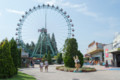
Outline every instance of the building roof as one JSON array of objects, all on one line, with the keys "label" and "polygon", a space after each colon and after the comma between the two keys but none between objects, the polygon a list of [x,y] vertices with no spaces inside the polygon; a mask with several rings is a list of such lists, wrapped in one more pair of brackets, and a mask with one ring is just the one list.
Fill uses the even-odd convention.
[{"label": "building roof", "polygon": [[107,44],[99,43],[94,41],[87,46],[90,47],[94,45],[95,43],[96,45],[100,44],[104,46]]},{"label": "building roof", "polygon": [[95,41],[94,41],[87,46],[89,47],[95,44]]}]

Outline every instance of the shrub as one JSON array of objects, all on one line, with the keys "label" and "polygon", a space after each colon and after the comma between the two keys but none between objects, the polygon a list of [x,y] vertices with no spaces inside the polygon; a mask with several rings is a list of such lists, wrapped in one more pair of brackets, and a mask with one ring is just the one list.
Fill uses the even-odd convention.
[{"label": "shrub", "polygon": [[65,46],[63,50],[65,51],[64,60],[65,66],[68,67],[75,67],[75,63],[74,62],[73,57],[77,55],[79,58],[81,66],[82,68],[83,62],[83,55],[78,49],[78,45],[75,38],[70,38],[72,39],[67,39],[65,42]]},{"label": "shrub", "polygon": [[58,53],[57,56],[57,63],[60,64],[61,64],[63,60],[62,57],[62,53]]},{"label": "shrub", "polygon": [[16,41],[12,38],[10,42],[8,43],[10,44],[11,56],[12,56],[14,65],[15,65],[16,73],[17,75],[18,70],[19,60],[19,56],[17,46]]},{"label": "shrub", "polygon": [[15,75],[16,70],[14,65],[13,60],[11,56],[10,46],[8,41],[6,40],[4,40],[0,46],[0,78],[4,78],[13,77],[11,76]]}]

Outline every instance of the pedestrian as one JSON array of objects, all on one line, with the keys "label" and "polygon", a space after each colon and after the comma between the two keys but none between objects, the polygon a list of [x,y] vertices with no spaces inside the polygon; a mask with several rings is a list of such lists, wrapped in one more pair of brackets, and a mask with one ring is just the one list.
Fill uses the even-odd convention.
[{"label": "pedestrian", "polygon": [[108,60],[106,60],[106,62],[105,67],[109,67],[108,64]]},{"label": "pedestrian", "polygon": [[48,72],[48,61],[46,59],[44,63],[45,65],[45,72]]},{"label": "pedestrian", "polygon": [[44,67],[43,61],[40,61],[40,71],[43,72],[43,65]]}]

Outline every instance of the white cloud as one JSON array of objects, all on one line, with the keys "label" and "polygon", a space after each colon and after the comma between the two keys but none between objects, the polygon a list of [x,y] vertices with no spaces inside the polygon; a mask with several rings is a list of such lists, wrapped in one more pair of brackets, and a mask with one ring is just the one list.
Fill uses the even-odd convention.
[{"label": "white cloud", "polygon": [[57,0],[50,0],[52,1],[47,1],[46,4],[48,4],[52,5],[58,2],[55,1]]},{"label": "white cloud", "polygon": [[40,3],[48,4],[52,5],[57,3],[56,0],[35,0]]},{"label": "white cloud", "polygon": [[86,11],[84,12],[83,13],[83,14],[96,18],[99,16],[97,14],[93,12]]},{"label": "white cloud", "polygon": [[88,6],[84,3],[78,6],[76,7],[78,7],[77,10],[79,12],[85,15],[90,16],[96,18],[98,17],[98,14],[94,12],[88,10]]},{"label": "white cloud", "polygon": [[24,11],[20,11],[11,9],[6,9],[7,12],[13,13],[21,15],[25,14],[24,13]]},{"label": "white cloud", "polygon": [[96,18],[99,16],[94,12],[92,12],[88,10],[88,6],[84,3],[79,4],[75,4],[70,2],[65,2],[65,0],[35,0],[41,3],[53,5],[54,4],[55,5],[59,5],[59,6],[72,8],[81,13],[85,15],[90,16]]},{"label": "white cloud", "polygon": [[74,8],[75,10],[85,15],[90,16],[96,18],[99,16],[95,13],[90,11],[89,12],[87,5],[84,3],[79,4],[75,4],[68,2],[64,3],[61,4],[65,7],[67,7]]},{"label": "white cloud", "polygon": [[[120,26],[119,20],[116,19],[112,17],[104,17],[99,15],[99,14],[89,10],[89,8],[86,3],[76,4],[73,3],[69,1],[70,2],[63,0],[35,0],[41,3],[53,5],[53,4],[56,5],[69,8],[73,8],[73,10],[75,10],[82,14],[84,14],[84,15],[92,17],[96,19],[97,21],[108,24],[110,28],[112,28]],[[113,1],[115,0],[111,0]]]}]

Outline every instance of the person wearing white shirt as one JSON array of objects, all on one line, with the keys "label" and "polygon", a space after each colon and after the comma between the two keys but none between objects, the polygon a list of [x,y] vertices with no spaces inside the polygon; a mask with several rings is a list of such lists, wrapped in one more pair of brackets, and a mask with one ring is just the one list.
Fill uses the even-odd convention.
[{"label": "person wearing white shirt", "polygon": [[45,65],[45,71],[48,72],[48,61],[46,59],[44,63]]},{"label": "person wearing white shirt", "polygon": [[43,72],[43,67],[44,65],[42,61],[40,63],[40,71]]}]

